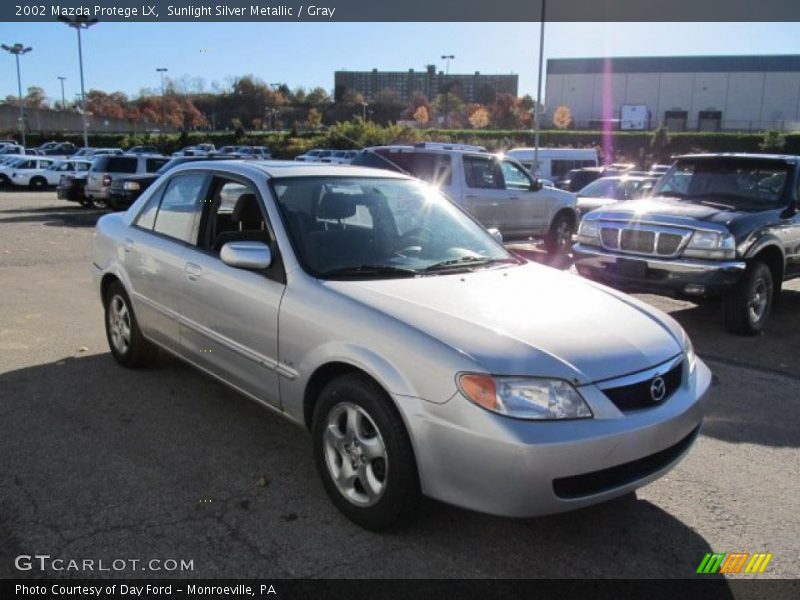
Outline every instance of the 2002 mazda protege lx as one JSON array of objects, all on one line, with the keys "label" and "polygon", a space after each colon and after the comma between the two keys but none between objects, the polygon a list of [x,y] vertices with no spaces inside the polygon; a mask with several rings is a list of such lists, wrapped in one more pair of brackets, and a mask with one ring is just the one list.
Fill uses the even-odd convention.
[{"label": "2002 mazda protege lx", "polygon": [[694,441],[702,420],[701,401],[710,384],[711,372],[695,355],[685,332],[668,316],[630,297],[572,275],[518,259],[480,225],[428,185],[396,173],[351,167],[274,162],[208,161],[177,167],[158,180],[126,213],[109,214],[98,221],[93,258],[105,311],[108,340],[115,359],[124,366],[141,367],[161,347],[311,431],[315,460],[328,495],[346,516],[368,529],[386,528],[408,513],[422,494],[464,507],[498,515],[531,516],[569,510],[623,495],[661,476],[678,462]]}]

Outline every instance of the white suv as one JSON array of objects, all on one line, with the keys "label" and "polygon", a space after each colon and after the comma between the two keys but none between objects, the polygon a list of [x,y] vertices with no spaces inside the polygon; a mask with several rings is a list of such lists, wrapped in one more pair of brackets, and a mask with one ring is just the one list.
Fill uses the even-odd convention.
[{"label": "white suv", "polygon": [[576,197],[571,193],[549,187],[543,187],[541,180],[534,179],[522,165],[512,158],[488,153],[482,147],[451,144],[422,143],[411,146],[384,146],[365,149],[352,161],[353,165],[368,166],[405,172],[438,186],[450,199],[463,208],[487,228],[494,228],[500,231],[505,239],[543,238],[548,252],[568,251],[577,222]]}]

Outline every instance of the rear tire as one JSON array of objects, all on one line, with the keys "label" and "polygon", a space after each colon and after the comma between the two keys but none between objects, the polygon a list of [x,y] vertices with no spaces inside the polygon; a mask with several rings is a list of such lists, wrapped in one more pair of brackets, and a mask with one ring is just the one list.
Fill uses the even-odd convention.
[{"label": "rear tire", "polygon": [[312,426],[312,432],[315,462],[326,491],[333,502],[346,517],[363,528],[375,531],[384,530],[400,523],[418,505],[421,495],[416,463],[410,440],[403,422],[392,401],[378,385],[367,377],[356,374],[347,374],[332,381],[323,388],[315,407]]},{"label": "rear tire", "polygon": [[572,236],[574,232],[574,220],[567,215],[560,214],[555,217],[545,239],[545,248],[549,254],[566,254],[571,247],[572,240]]},{"label": "rear tire", "polygon": [[38,191],[43,190],[47,185],[47,180],[41,177],[33,177],[29,183],[30,190]]},{"label": "rear tire", "polygon": [[104,199],[95,198],[91,198],[89,201],[92,208],[99,209],[107,209],[109,206],[108,202]]},{"label": "rear tire", "polygon": [[772,273],[768,265],[760,261],[754,261],[748,265],[741,279],[723,300],[723,313],[726,330],[741,335],[751,336],[759,334],[763,329],[769,317],[773,303],[774,290]]},{"label": "rear tire", "polygon": [[143,337],[140,330],[129,298],[123,286],[119,281],[115,281],[109,287],[104,296],[105,314],[105,325],[107,338],[111,352],[116,361],[123,366],[130,368],[138,368],[151,364],[157,356],[157,347]]}]

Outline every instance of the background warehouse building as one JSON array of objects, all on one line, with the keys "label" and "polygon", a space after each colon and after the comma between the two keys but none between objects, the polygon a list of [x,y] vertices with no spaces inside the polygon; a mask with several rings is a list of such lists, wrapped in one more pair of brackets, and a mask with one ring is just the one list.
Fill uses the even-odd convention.
[{"label": "background warehouse building", "polygon": [[651,129],[665,123],[671,131],[748,131],[769,130],[800,131],[800,55],[756,56],[637,57],[570,59],[548,59],[546,75],[546,109],[550,115],[559,105],[570,108],[576,128],[598,128],[609,122],[623,129]]},{"label": "background warehouse building", "polygon": [[518,90],[518,74],[501,75],[483,74],[477,71],[473,74],[446,74],[442,71],[437,72],[435,65],[428,65],[425,71],[416,71],[412,69],[405,71],[380,71],[376,68],[369,71],[338,71],[334,72],[335,100],[339,101],[349,92],[361,93],[367,101],[374,100],[376,95],[386,90],[394,91],[398,96],[399,101],[404,103],[413,97],[415,93],[421,93],[431,100],[448,88],[468,103],[475,102],[490,104],[498,93],[508,93],[517,96]]}]

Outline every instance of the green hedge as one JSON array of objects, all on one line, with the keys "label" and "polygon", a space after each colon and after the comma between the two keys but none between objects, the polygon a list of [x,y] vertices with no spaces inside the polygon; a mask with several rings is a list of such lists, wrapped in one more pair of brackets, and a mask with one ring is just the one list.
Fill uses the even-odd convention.
[{"label": "green hedge", "polygon": [[[478,144],[494,151],[501,151],[517,146],[533,146],[533,135],[532,131],[504,130],[445,130],[433,129],[419,130],[395,125],[384,127],[359,120],[339,123],[321,132],[291,132],[285,133],[247,132],[237,137],[235,132],[230,131],[159,135],[145,134],[90,134],[90,145],[98,147],[128,147],[140,144],[156,144],[164,153],[171,153],[183,146],[209,141],[218,146],[237,144],[266,145],[271,149],[274,157],[290,159],[313,147],[354,148],[378,144],[401,143],[429,140]],[[683,132],[669,134],[669,141],[664,150],[664,155],[694,152],[758,152],[764,137],[763,133]],[[603,147],[603,133],[596,131],[547,130],[540,132],[540,144],[546,147]],[[610,142],[618,157],[637,158],[644,152],[649,155],[652,132],[629,132],[613,131],[608,134]],[[800,133],[786,135],[783,153],[800,155]],[[28,145],[35,146],[54,137],[49,135],[28,134]],[[78,134],[58,135],[58,139],[82,145],[82,136]]]}]

